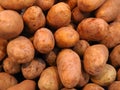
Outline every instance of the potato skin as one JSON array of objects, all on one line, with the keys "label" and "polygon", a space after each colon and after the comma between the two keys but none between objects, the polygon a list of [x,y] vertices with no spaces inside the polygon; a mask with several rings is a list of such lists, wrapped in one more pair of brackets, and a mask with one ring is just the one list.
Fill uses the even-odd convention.
[{"label": "potato skin", "polygon": [[59,28],[65,26],[66,26],[70,23],[71,19],[71,15],[70,6],[69,8],[68,4],[61,2],[58,3],[52,6],[50,10],[49,10],[46,18],[49,25],[55,28]]},{"label": "potato skin", "polygon": [[77,6],[77,0],[65,0],[68,5],[70,6],[71,10],[76,7],[74,6]]},{"label": "potato skin", "polygon": [[20,13],[19,15],[16,11],[10,10],[5,10],[1,12],[0,13],[0,37],[5,39],[9,39],[9,40],[14,38],[18,36],[22,31],[24,26],[23,24],[23,20],[21,16],[20,17]]},{"label": "potato skin", "polygon": [[120,69],[118,69],[117,74],[117,80],[120,81]]},{"label": "potato skin", "polygon": [[40,78],[38,82],[38,86],[40,90],[59,90],[60,86],[60,81],[57,69],[57,67],[53,66],[46,68],[41,74]]},{"label": "potato skin", "polygon": [[108,57],[109,53],[107,47],[105,45],[99,44],[95,44],[97,45],[90,46],[87,48],[84,54],[84,58],[83,62],[85,71],[91,75],[96,76],[94,75],[99,75],[104,68],[104,66],[105,66],[108,59]]},{"label": "potato skin", "polygon": [[81,69],[81,62],[79,57],[73,50],[69,49],[64,49],[60,52],[59,53],[57,57],[57,63],[58,71],[61,81],[64,86],[64,87],[68,88],[72,88],[76,86],[78,83],[80,79]]},{"label": "potato skin", "polygon": [[115,81],[111,84],[110,85],[108,88],[108,90],[120,90],[120,86],[119,88],[120,84],[120,81]]},{"label": "potato skin", "polygon": [[17,84],[17,80],[11,75],[7,73],[3,72],[0,72],[0,90],[7,90],[8,88]]},{"label": "potato skin", "polygon": [[87,18],[83,20],[79,23],[79,24],[77,28],[77,30],[81,38],[82,39],[90,41],[100,41],[105,38],[108,33],[108,26],[110,26],[106,23],[108,22],[106,22],[102,19],[98,18]]},{"label": "potato skin", "polygon": [[44,26],[46,22],[46,20],[44,14],[45,13],[43,13],[41,8],[37,6],[32,6],[30,7],[25,11],[23,15],[23,19],[26,24],[29,28],[31,33],[33,33],[38,29]]},{"label": "potato skin", "polygon": [[29,39],[24,36],[20,36],[10,41],[7,46],[7,52],[8,56],[12,58],[14,62],[21,63],[19,64],[24,63],[25,63],[29,62],[33,59],[35,51],[32,43]]},{"label": "potato skin", "polygon": [[0,12],[4,10],[2,6],[0,6]]},{"label": "potato skin", "polygon": [[63,88],[60,90],[78,90],[74,88],[69,89],[67,88]]}]

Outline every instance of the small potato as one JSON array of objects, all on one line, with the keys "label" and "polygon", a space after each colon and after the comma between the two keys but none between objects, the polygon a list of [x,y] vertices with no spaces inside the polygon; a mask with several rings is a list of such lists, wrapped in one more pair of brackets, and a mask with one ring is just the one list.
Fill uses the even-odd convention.
[{"label": "small potato", "polygon": [[82,90],[106,90],[104,88],[94,83],[89,83],[85,85]]},{"label": "small potato", "polygon": [[108,88],[108,90],[120,90],[120,81],[114,81]]},{"label": "small potato", "polygon": [[106,0],[78,0],[77,4],[80,10],[84,12],[90,12],[94,10],[95,10],[101,6]]},{"label": "small potato", "polygon": [[7,89],[8,90],[35,90],[36,86],[36,85],[35,81],[31,80],[25,80],[21,82],[20,83],[13,86]]},{"label": "small potato", "polygon": [[42,28],[38,29],[34,35],[34,38],[33,43],[36,49],[37,50],[41,53],[45,54],[48,53],[53,50],[55,43],[54,37],[52,33],[49,29],[45,28]]},{"label": "small potato", "polygon": [[[5,39],[9,39],[9,40],[14,38],[18,36],[22,31],[24,26],[23,24],[23,20],[21,16],[20,17],[20,13],[19,15],[16,11],[10,10],[5,10],[1,12],[0,13],[0,37]],[[5,2],[3,0],[2,1]],[[0,1],[1,2],[1,0]]]},{"label": "small potato", "polygon": [[77,30],[81,38],[82,39],[90,41],[100,41],[105,38],[108,33],[108,26],[110,26],[106,23],[108,22],[106,22],[102,19],[98,18],[87,18],[83,20],[79,23],[79,24],[77,28]]},{"label": "small potato", "polygon": [[17,84],[17,80],[11,75],[7,73],[3,72],[0,72],[0,90],[7,90],[8,88]]},{"label": "small potato", "polygon": [[7,53],[9,57],[13,59],[13,61],[22,64],[20,63],[25,63],[29,62],[33,59],[35,51],[33,45],[29,39],[23,36],[20,36],[10,41],[7,46]]},{"label": "small potato", "polygon": [[40,77],[40,75],[46,66],[45,62],[41,59],[33,59],[31,62],[23,64],[22,67],[22,72],[23,76],[27,79],[34,79],[38,77],[39,75]]},{"label": "small potato", "polygon": [[65,3],[61,2],[58,3],[52,6],[48,12],[47,17],[46,16],[48,24],[51,26],[55,28],[59,28],[65,26],[69,24],[71,20],[71,13],[69,5]]},{"label": "small potato", "polygon": [[45,26],[46,21],[45,18],[44,13],[43,13],[41,8],[37,6],[32,6],[30,7],[25,11],[23,15],[23,19],[26,24],[29,28],[29,32],[33,33],[38,29],[44,26]]},{"label": "small potato", "polygon": [[63,88],[60,90],[78,90],[74,88],[69,89],[67,88]]},{"label": "small potato", "polygon": [[89,74],[95,76],[95,75],[99,75],[101,72],[101,70],[102,72],[104,68],[108,59],[108,57],[109,53],[107,47],[105,45],[99,44],[95,44],[97,45],[90,46],[87,48],[84,54],[84,58],[83,62],[85,71]]},{"label": "small potato", "polygon": [[38,82],[38,86],[40,90],[59,90],[60,86],[60,81],[58,73],[57,68],[53,66],[46,68],[41,74],[40,78]]},{"label": "small potato", "polygon": [[56,42],[58,47],[63,48],[73,47],[79,40],[79,36],[78,32],[73,29],[75,28],[67,27],[62,27],[58,29],[57,29],[54,35],[55,37]]},{"label": "small potato", "polygon": [[68,88],[72,88],[76,86],[78,83],[80,79],[81,71],[81,62],[80,58],[73,50],[69,49],[64,49],[60,52],[59,53],[57,57],[57,63],[58,71],[61,81],[64,86],[64,87]]},{"label": "small potato", "polygon": [[120,81],[120,69],[118,69],[117,76],[117,80]]},{"label": "small potato", "polygon": [[71,10],[76,6],[77,6],[77,0],[65,0],[68,5],[70,6]]},{"label": "small potato", "polygon": [[15,74],[19,72],[20,72],[20,68],[21,70],[20,65],[21,64],[19,64],[15,62],[13,62],[12,58],[8,57],[3,61],[3,67],[4,71],[10,74]]},{"label": "small potato", "polygon": [[0,60],[1,62],[6,55],[6,49],[8,42],[8,41],[2,38],[0,38]]},{"label": "small potato", "polygon": [[0,4],[3,8],[7,9],[20,10],[26,8],[30,6],[32,6],[35,1],[36,0],[0,0]]},{"label": "small potato", "polygon": [[36,4],[44,11],[48,10],[54,5],[55,1],[56,0],[36,0]]},{"label": "small potato", "polygon": [[101,86],[106,86],[110,85],[114,80],[115,82],[116,76],[116,72],[115,68],[111,65],[110,64],[106,64],[104,68],[99,75],[93,76],[91,77],[91,81]]}]

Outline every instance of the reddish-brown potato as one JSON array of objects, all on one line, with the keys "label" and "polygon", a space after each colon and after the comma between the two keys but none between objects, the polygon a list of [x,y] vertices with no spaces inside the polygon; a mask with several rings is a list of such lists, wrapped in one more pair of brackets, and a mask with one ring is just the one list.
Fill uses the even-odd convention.
[{"label": "reddish-brown potato", "polygon": [[0,12],[4,10],[1,5],[0,8]]},{"label": "reddish-brown potato", "polygon": [[108,88],[108,90],[120,90],[120,81],[114,81]]},{"label": "reddish-brown potato", "polygon": [[65,0],[68,5],[70,6],[71,10],[76,6],[77,6],[77,0]]},{"label": "reddish-brown potato", "polygon": [[54,37],[52,33],[49,29],[45,28],[41,28],[39,29],[38,29],[34,35],[34,38],[33,43],[35,47],[40,53],[44,53],[45,54],[50,52],[50,50],[51,52],[54,47],[55,43]]},{"label": "reddish-brown potato", "polygon": [[71,20],[71,13],[69,5],[65,3],[61,2],[58,3],[52,6],[50,10],[49,10],[46,18],[49,25],[55,28],[59,28],[65,26],[69,24]]},{"label": "reddish-brown potato", "polygon": [[7,46],[7,53],[9,57],[13,59],[14,62],[21,63],[26,63],[31,61],[34,57],[35,50],[34,49],[32,42],[27,38],[23,36],[20,36],[10,41]]},{"label": "reddish-brown potato", "polygon": [[116,19],[114,20],[120,22],[120,9]]},{"label": "reddish-brown potato", "polygon": [[80,79],[81,69],[81,62],[80,58],[73,50],[69,49],[64,49],[60,52],[59,53],[57,57],[57,63],[58,71],[61,81],[64,86],[64,87],[68,88],[72,88],[76,86],[78,83]]},{"label": "reddish-brown potato", "polygon": [[10,10],[5,10],[1,12],[0,13],[0,37],[4,38],[5,39],[11,39],[17,37],[22,31],[24,26],[23,23],[22,17],[20,16],[21,15],[16,12],[17,11]]},{"label": "reddish-brown potato", "polygon": [[117,80],[120,81],[120,69],[118,69],[117,74]]}]

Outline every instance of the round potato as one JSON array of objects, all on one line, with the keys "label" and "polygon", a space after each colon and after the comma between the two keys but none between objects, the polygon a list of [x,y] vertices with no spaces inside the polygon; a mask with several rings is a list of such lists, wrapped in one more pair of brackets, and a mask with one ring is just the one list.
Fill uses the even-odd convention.
[{"label": "round potato", "polygon": [[108,88],[108,90],[120,90],[120,86],[119,88],[120,84],[120,81],[114,81]]},{"label": "round potato", "polygon": [[34,57],[35,50],[34,49],[33,45],[29,39],[23,36],[20,36],[10,41],[7,46],[7,53],[9,57],[13,59],[13,61],[21,64],[22,63],[26,63],[31,61]]},{"label": "round potato", "polygon": [[57,65],[58,71],[61,81],[64,86],[64,87],[68,88],[72,88],[76,86],[78,83],[80,79],[81,71],[81,62],[80,58],[73,50],[69,49],[64,49],[60,52],[59,53],[57,57]]},{"label": "round potato", "polygon": [[54,37],[52,33],[49,29],[45,28],[41,28],[39,29],[38,29],[34,35],[34,38],[33,43],[36,49],[41,53],[45,54],[50,52],[50,50],[51,52],[54,47],[55,43]]},{"label": "round potato", "polygon": [[23,24],[23,20],[21,16],[20,17],[20,13],[19,15],[16,11],[10,10],[5,10],[1,12],[0,13],[0,37],[5,39],[9,39],[9,40],[14,38],[18,36],[22,31],[24,26]]}]

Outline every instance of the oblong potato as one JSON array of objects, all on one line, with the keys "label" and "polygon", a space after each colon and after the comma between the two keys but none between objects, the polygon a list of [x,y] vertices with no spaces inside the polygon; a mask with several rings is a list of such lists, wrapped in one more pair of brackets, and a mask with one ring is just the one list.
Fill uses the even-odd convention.
[{"label": "oblong potato", "polygon": [[64,87],[68,88],[72,88],[76,86],[78,83],[80,79],[81,71],[81,63],[80,58],[73,50],[69,49],[64,49],[60,52],[59,53],[57,59],[57,63],[58,71],[61,81],[64,86]]}]

